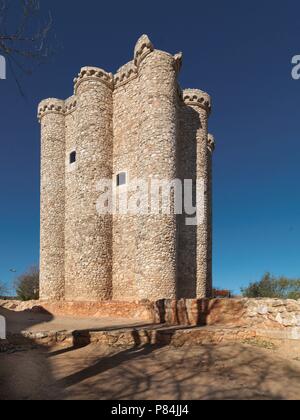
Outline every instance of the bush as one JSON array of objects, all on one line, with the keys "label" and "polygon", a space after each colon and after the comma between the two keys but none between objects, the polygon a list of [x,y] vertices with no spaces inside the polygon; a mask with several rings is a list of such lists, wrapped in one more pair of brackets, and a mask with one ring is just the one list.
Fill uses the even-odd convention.
[{"label": "bush", "polygon": [[39,268],[35,266],[32,267],[26,272],[18,277],[15,282],[16,293],[18,299],[24,301],[35,300],[39,300]]},{"label": "bush", "polygon": [[270,298],[293,299],[300,299],[300,279],[291,279],[284,277],[277,277],[273,276],[269,273],[266,273],[259,282],[252,283],[246,288],[241,289],[243,296],[249,298]]}]

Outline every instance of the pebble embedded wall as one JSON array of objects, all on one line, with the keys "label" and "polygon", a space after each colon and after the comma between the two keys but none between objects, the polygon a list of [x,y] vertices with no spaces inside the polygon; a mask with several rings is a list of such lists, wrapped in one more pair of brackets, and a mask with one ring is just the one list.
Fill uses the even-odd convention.
[{"label": "pebble embedded wall", "polygon": [[196,234],[196,297],[199,298],[211,297],[212,293],[212,283],[210,265],[211,261],[211,257],[209,249],[210,207],[208,198],[209,194],[209,160],[208,137],[208,120],[211,110],[211,99],[209,95],[201,90],[191,89],[187,89],[183,91],[183,99],[185,104],[192,110],[190,114],[190,125],[188,128],[188,133],[191,138],[195,136],[196,140],[196,178],[204,180],[204,219],[197,225]]},{"label": "pebble embedded wall", "polygon": [[77,248],[77,234],[76,236],[78,219],[77,209],[78,203],[78,180],[77,161],[71,164],[70,163],[70,159],[71,153],[76,152],[77,154],[77,137],[76,124],[77,102],[76,96],[72,96],[65,102],[66,116],[65,115],[66,129],[65,136],[66,142],[65,165],[65,225],[64,229],[65,237],[65,298],[68,299],[73,293],[73,285],[75,285],[77,280],[77,269],[78,259],[76,254]]},{"label": "pebble embedded wall", "polygon": [[[179,230],[178,247],[177,253],[178,255],[178,298],[195,298],[197,291],[197,266],[196,262],[197,240],[197,226],[190,226],[186,224],[186,216],[183,214],[178,217]],[[182,103],[179,109],[180,140],[177,145],[178,155],[178,175],[181,180],[188,179],[192,180],[193,184],[193,203],[196,203],[196,192],[195,194],[197,175],[197,141],[196,134],[199,124],[199,114],[189,106]]]},{"label": "pebble embedded wall", "polygon": [[[177,127],[177,86],[175,60],[173,56],[167,53],[159,51],[152,51],[150,47],[149,53],[139,64],[140,102],[139,114],[140,118],[140,129],[138,143],[138,173],[148,182],[153,179],[172,181],[177,178],[176,165],[176,148],[178,132]],[[173,208],[173,214],[167,215],[139,215],[137,222],[136,280],[138,288],[138,298],[143,299],[157,300],[163,296],[170,299],[176,298],[177,260],[176,256],[177,232],[176,216]],[[144,198],[149,201],[149,197]]]},{"label": "pebble embedded wall", "polygon": [[[113,142],[113,176],[115,186],[117,173],[125,171],[129,181],[137,178],[137,162],[138,140],[140,119],[138,110],[139,106],[140,89],[137,71],[133,61],[119,69],[115,76],[113,126],[114,137]],[[133,296],[137,297],[137,292],[135,275],[136,269],[136,236],[137,218],[135,214],[125,215],[115,214],[113,218],[113,299],[118,300],[131,300]],[[124,187],[118,189],[118,198],[122,198]]]},{"label": "pebble embedded wall", "polygon": [[212,266],[213,244],[213,155],[215,148],[215,140],[214,135],[208,134],[208,196],[207,200],[208,205],[207,210],[207,232],[208,237],[207,254],[207,274],[208,292],[208,296],[211,296],[213,292],[213,277]]},{"label": "pebble embedded wall", "polygon": [[[155,49],[148,37],[144,35],[137,42],[134,53],[134,60],[119,69],[115,76],[95,67],[84,67],[76,78],[74,95],[65,101],[49,100],[41,102],[39,113],[42,129],[41,251],[41,292],[44,299],[79,301],[158,299],[194,298],[210,297],[212,288],[211,255],[211,164],[212,150],[207,125],[211,107],[210,96],[201,91],[188,89],[182,92],[176,80],[183,60],[181,54],[173,55]],[[127,181],[138,178],[148,181],[153,179],[174,181],[177,177],[181,180],[203,178],[205,185],[205,214],[203,223],[199,226],[186,226],[184,217],[173,214],[166,215],[98,214],[96,208],[98,193],[96,186],[99,179],[108,178],[116,185],[116,177],[121,172],[126,172]],[[122,188],[117,188],[118,195],[122,193]],[[50,207],[54,199],[56,204]]]},{"label": "pebble embedded wall", "polygon": [[65,166],[64,162],[65,150],[65,126],[64,101],[56,99],[49,99],[42,102],[39,109],[39,117],[41,120],[41,199],[40,222],[41,226],[40,243],[40,295],[41,299],[48,299],[59,300],[64,298],[65,289],[64,284],[64,253],[65,249],[64,240],[65,214]]},{"label": "pebble embedded wall", "polygon": [[86,67],[81,70],[75,84],[75,93],[77,101],[75,120],[76,152],[76,201],[73,216],[75,223],[73,234],[75,258],[76,276],[66,291],[66,299],[71,300],[109,300],[112,296],[112,215],[108,214],[101,215],[96,212],[96,203],[98,198],[97,183],[102,179],[112,179],[112,171],[113,136],[112,125],[113,101],[112,95],[113,87],[113,76],[98,68]]}]

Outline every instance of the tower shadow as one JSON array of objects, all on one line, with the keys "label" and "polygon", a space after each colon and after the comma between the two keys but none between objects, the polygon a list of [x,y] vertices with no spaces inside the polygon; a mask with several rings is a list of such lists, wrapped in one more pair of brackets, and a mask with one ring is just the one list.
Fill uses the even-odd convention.
[{"label": "tower shadow", "polygon": [[[192,203],[189,204],[196,208],[196,191],[197,169],[197,133],[201,126],[201,121],[197,112],[192,107],[182,104],[180,109],[179,126],[179,135],[177,141],[177,165],[178,177],[184,184],[184,180],[192,180],[193,191],[192,194]],[[197,225],[187,225],[186,220],[188,216],[183,210],[183,214],[177,216],[177,220],[178,232],[177,231],[178,242],[177,259],[178,263],[177,282],[178,298],[193,299],[197,296]],[[184,187],[183,190],[183,202],[185,205],[184,196]]]}]

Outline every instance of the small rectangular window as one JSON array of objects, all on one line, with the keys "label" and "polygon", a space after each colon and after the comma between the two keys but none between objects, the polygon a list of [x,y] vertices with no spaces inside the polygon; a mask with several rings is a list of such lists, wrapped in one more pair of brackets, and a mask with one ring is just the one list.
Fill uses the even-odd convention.
[{"label": "small rectangular window", "polygon": [[76,162],[76,152],[74,151],[70,153],[70,164],[72,164]]},{"label": "small rectangular window", "polygon": [[124,185],[126,185],[126,173],[124,172],[120,173],[117,176],[117,187]]}]

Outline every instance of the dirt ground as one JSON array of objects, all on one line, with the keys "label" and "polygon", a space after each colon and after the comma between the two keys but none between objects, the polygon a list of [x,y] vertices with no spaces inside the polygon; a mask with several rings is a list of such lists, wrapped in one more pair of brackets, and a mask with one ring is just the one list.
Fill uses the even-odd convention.
[{"label": "dirt ground", "polygon": [[151,399],[170,400],[193,399],[260,399],[275,400],[300,399],[300,360],[293,355],[257,347],[253,345],[235,344],[214,346],[210,345],[177,349],[169,347],[156,348],[148,346],[140,349],[114,350],[92,345],[80,349],[66,348],[47,350],[39,349],[0,355],[0,399],[43,400],[118,399],[122,400]]},{"label": "dirt ground", "polygon": [[[148,346],[130,349],[114,349],[92,344],[80,349],[62,347],[49,349],[21,347],[12,352],[0,353],[0,400],[108,400],[131,400],[234,399],[258,399],[277,400],[300,399],[300,347],[297,342],[288,342],[278,350],[268,342],[253,342],[246,344],[231,344],[203,345],[179,348],[168,346],[154,347]],[[86,329],[93,330],[116,329],[125,327],[140,326],[143,322],[115,318],[91,319],[56,317],[50,314],[34,314],[26,311],[15,312],[0,307],[0,313],[6,317],[9,332],[18,333],[24,330],[30,331],[77,330]]]},{"label": "dirt ground", "polygon": [[134,326],[136,327],[145,325],[145,321],[122,318],[83,318],[55,316],[50,314],[44,314],[27,312],[25,311],[17,312],[5,309],[0,306],[0,314],[6,318],[7,330],[11,333],[18,333],[22,331],[44,332],[55,331],[62,331],[83,330],[87,329],[92,330],[101,330]]}]

